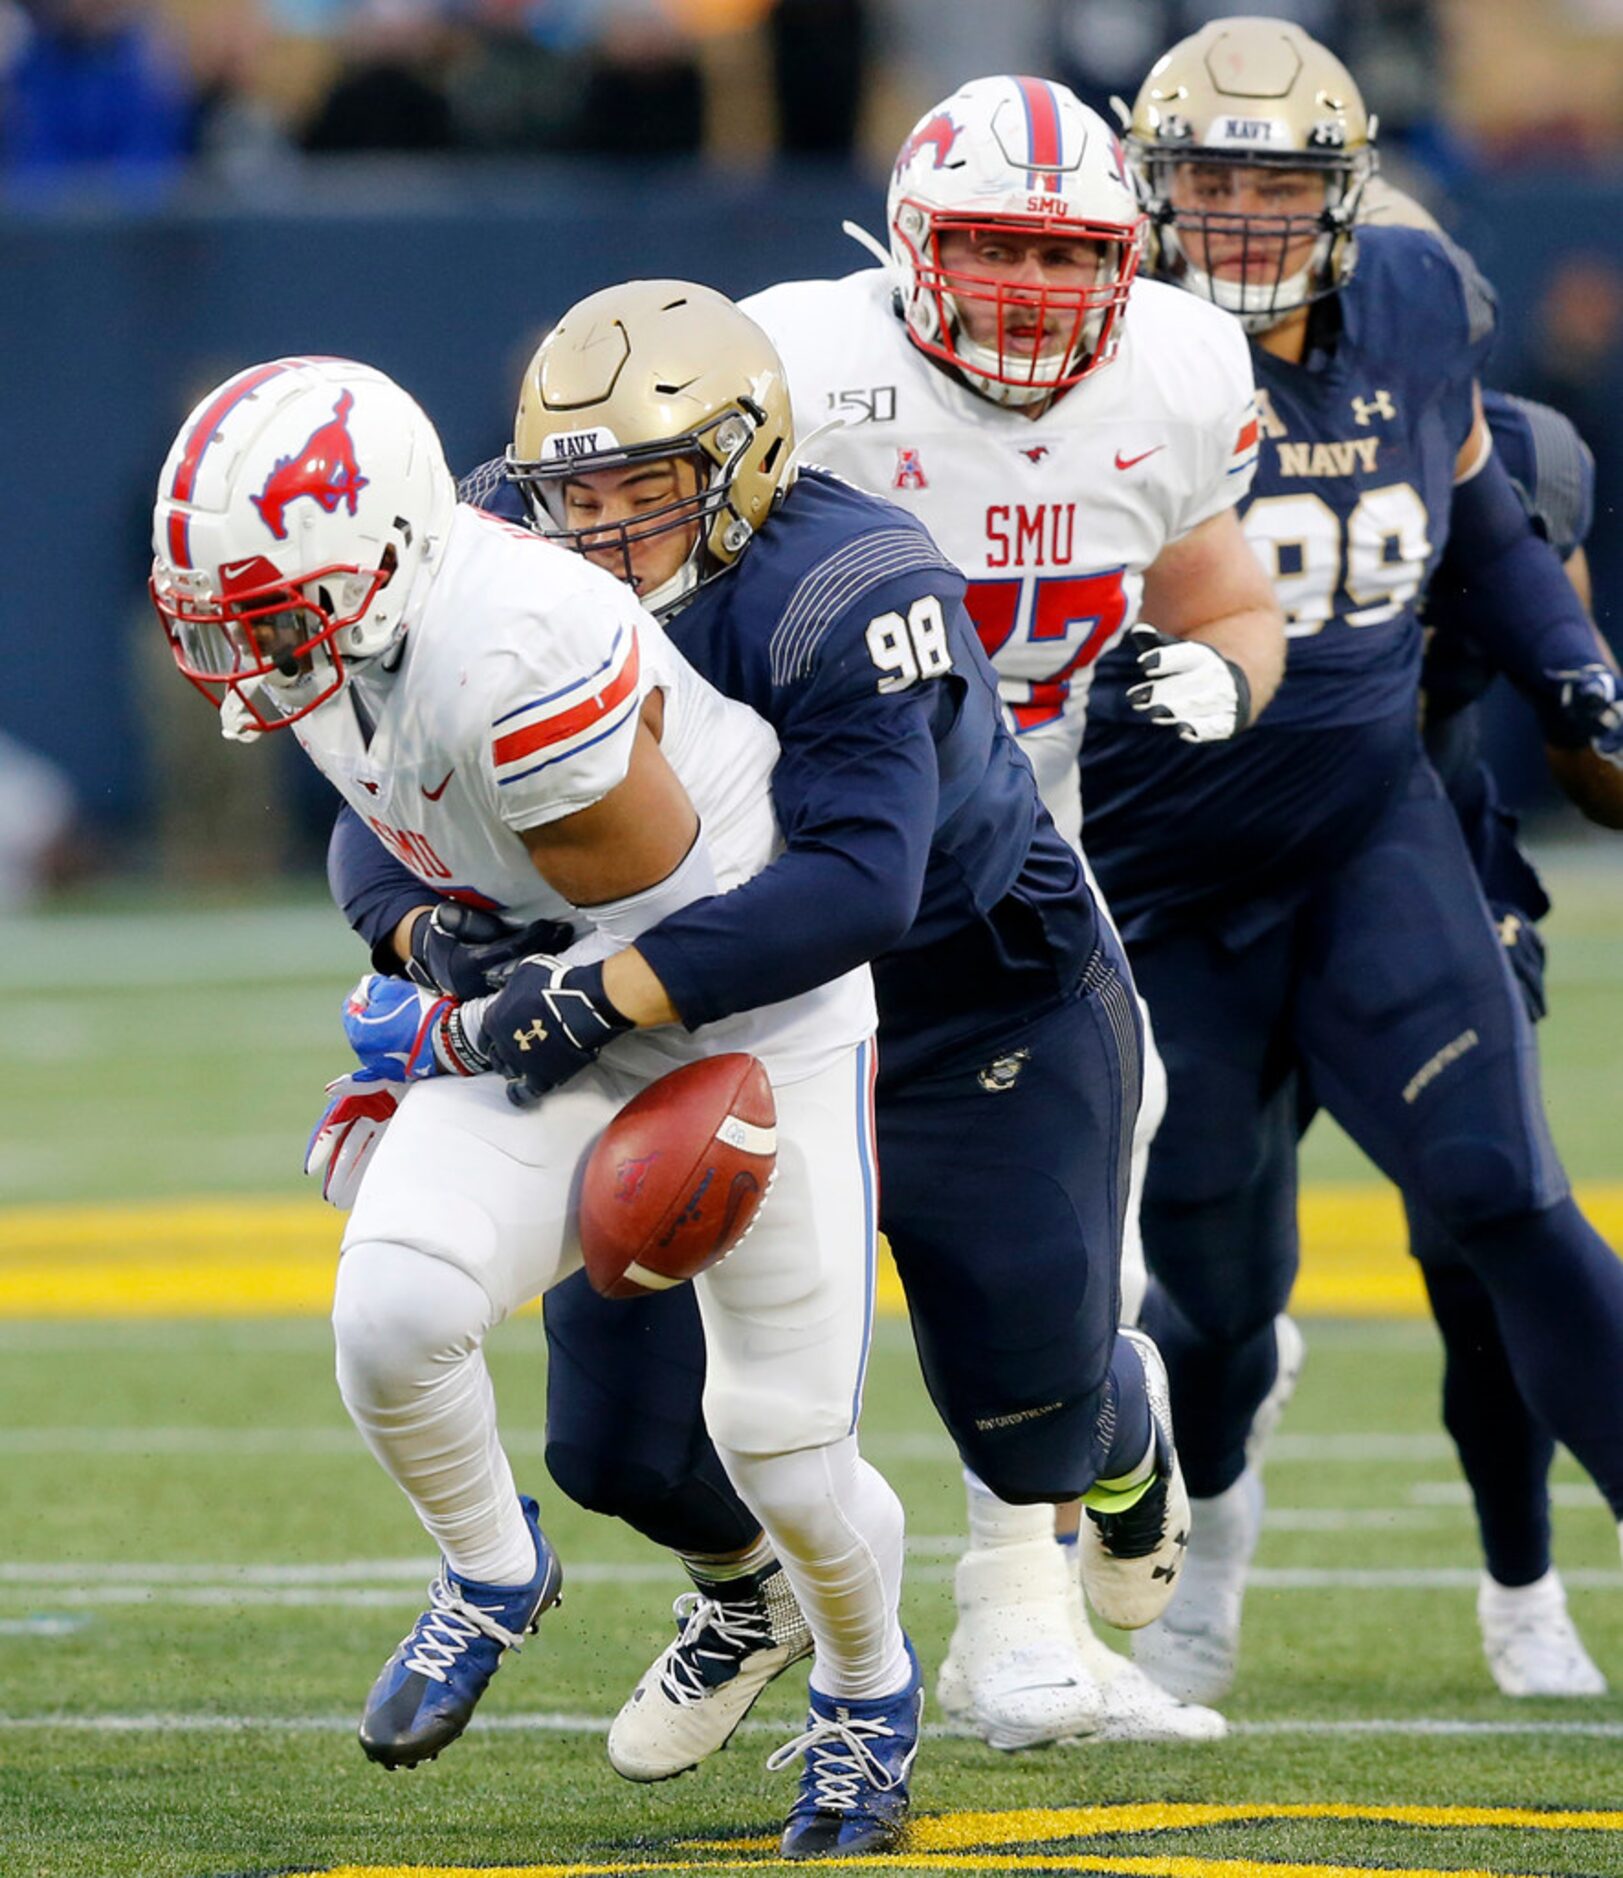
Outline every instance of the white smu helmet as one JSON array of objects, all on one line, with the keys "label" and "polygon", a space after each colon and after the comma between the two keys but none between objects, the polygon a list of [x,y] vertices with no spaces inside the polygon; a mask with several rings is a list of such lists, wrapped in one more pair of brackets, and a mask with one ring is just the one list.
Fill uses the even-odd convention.
[{"label": "white smu helmet", "polygon": [[[1143,225],[1119,138],[1105,122],[1059,83],[1025,76],[996,76],[972,81],[924,116],[901,145],[887,199],[891,257],[903,280],[903,309],[912,339],[927,355],[961,373],[978,393],[999,404],[1024,405],[1049,397],[1107,363],[1119,343],[1121,317],[1140,257]],[[1084,288],[1028,287],[942,266],[939,243],[944,232],[990,230],[1091,242],[1100,254],[1095,282]],[[1038,350],[1005,344],[1005,317],[1015,308],[1059,319],[1060,338]],[[971,339],[960,310],[970,300],[997,309],[996,339],[990,344]]]},{"label": "white smu helmet", "polygon": [[242,371],[203,399],[183,424],[161,472],[154,512],[151,595],[181,673],[223,711],[227,735],[281,728],[336,694],[346,681],[346,663],[387,652],[404,630],[418,573],[437,559],[456,506],[455,488],[437,433],[418,405],[385,374],[342,358],[283,358]]}]

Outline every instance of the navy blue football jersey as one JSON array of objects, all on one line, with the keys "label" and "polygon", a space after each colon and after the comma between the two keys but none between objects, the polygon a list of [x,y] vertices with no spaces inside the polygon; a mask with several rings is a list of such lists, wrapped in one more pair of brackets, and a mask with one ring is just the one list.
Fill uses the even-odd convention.
[{"label": "navy blue football jersey", "polygon": [[[1594,519],[1595,469],[1593,456],[1569,419],[1549,406],[1484,389],[1483,405],[1497,451],[1537,530],[1564,561],[1585,542]],[[1435,731],[1486,691],[1498,669],[1471,636],[1470,568],[1456,566],[1453,556],[1445,555],[1427,594],[1424,619],[1432,627],[1423,670],[1429,750],[1442,769],[1453,754],[1440,749]]]},{"label": "navy blue football jersey", "polygon": [[1359,267],[1347,286],[1317,309],[1305,360],[1287,364],[1253,345],[1262,436],[1256,476],[1241,520],[1286,612],[1288,640],[1285,680],[1256,725],[1228,744],[1182,745],[1132,712],[1123,693],[1137,675],[1129,648],[1116,648],[1101,664],[1082,753],[1086,844],[1110,907],[1129,939],[1180,919],[1195,905],[1229,909],[1235,935],[1260,928],[1300,896],[1304,875],[1335,860],[1364,831],[1414,759],[1422,643],[1418,607],[1447,539],[1454,465],[1473,423],[1472,389],[1494,330],[1493,298],[1465,255],[1429,232],[1393,227],[1361,232]]},{"label": "navy blue football jersey", "polygon": [[[1256,473],[1241,519],[1287,617],[1287,674],[1263,721],[1273,728],[1372,722],[1414,696],[1420,665],[1419,603],[1446,541],[1454,465],[1473,423],[1472,391],[1495,325],[1492,296],[1466,256],[1434,235],[1413,229],[1380,227],[1361,232],[1359,266],[1347,285],[1326,306],[1313,333],[1323,338],[1300,364],[1283,361],[1253,345],[1262,440]],[[1132,668],[1119,651],[1102,665],[1092,710],[1126,721],[1120,681]]]},{"label": "navy blue football jersey", "polygon": [[904,872],[923,877],[909,925],[873,962],[880,1017],[882,1079],[1007,1023],[1009,1016],[1075,985],[1096,943],[1095,911],[1079,861],[1042,809],[1030,767],[1001,718],[994,675],[962,603],[964,580],[915,517],[822,471],[804,471],[742,560],[665,623],[674,644],[723,693],[748,703],[777,728],[781,746],[772,795],[790,853],[732,894],[675,913],[638,944],[690,1024],[768,1000],[739,955],[742,934],[817,928],[837,920],[826,894],[853,888],[819,865],[824,850],[860,856],[872,879],[857,891],[879,902]]}]

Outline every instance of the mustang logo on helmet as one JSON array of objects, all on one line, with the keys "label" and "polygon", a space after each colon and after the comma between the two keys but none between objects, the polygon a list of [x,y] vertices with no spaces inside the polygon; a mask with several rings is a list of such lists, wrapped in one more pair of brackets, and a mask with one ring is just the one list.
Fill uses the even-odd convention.
[{"label": "mustang logo on helmet", "polygon": [[902,145],[897,157],[896,170],[899,175],[922,149],[929,147],[934,151],[933,169],[940,170],[951,152],[959,134],[959,128],[946,113],[938,112],[922,123],[910,134]]},{"label": "mustang logo on helmet", "polygon": [[286,510],[299,498],[313,499],[326,514],[335,514],[340,503],[347,503],[350,516],[356,515],[358,494],[370,481],[359,470],[347,424],[347,416],[355,401],[352,392],[342,391],[330,420],[315,429],[301,449],[292,456],[278,458],[259,495],[250,496],[251,503],[275,539],[287,539]]}]

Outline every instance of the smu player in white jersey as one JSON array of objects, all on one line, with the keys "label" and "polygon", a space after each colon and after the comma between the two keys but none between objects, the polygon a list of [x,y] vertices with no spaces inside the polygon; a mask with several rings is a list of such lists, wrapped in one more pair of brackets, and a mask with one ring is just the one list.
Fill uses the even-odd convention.
[{"label": "smu player in white jersey", "polygon": [[[503,1454],[482,1343],[497,1322],[579,1266],[570,1190],[583,1154],[623,1103],[658,1072],[716,1050],[751,1049],[768,1067],[779,1108],[778,1186],[752,1237],[749,1254],[696,1280],[708,1347],[707,1425],[737,1488],[770,1535],[817,1640],[816,1686],[858,1715],[879,1706],[893,1728],[917,1730],[921,1678],[898,1619],[903,1513],[888,1484],[858,1456],[854,1432],[871,1312],[875,1235],[869,1109],[874,1005],[866,967],[804,995],[699,1030],[640,1030],[615,955],[666,912],[749,878],[781,845],[766,790],[778,743],[765,720],[701,680],[614,576],[524,530],[458,504],[437,436],[418,406],[382,373],[342,360],[284,359],[236,375],[187,418],[163,469],[155,515],[153,596],[182,673],[224,708],[228,735],[291,729],[346,799],[427,885],[523,921],[554,914],[593,929],[566,959],[526,958],[497,995],[461,1005],[395,979],[367,978],[351,997],[345,1023],[375,1090],[391,1078],[407,1088],[365,1171],[345,1235],[334,1310],[340,1389],[356,1424],[444,1554],[429,1606],[377,1679],[360,1729],[363,1748],[388,1767],[430,1759],[461,1732],[498,1663],[556,1599],[562,1571]],[[530,1051],[580,1071],[537,1110],[506,1099],[524,1080]]]},{"label": "smu player in white jersey", "polygon": [[[1249,350],[1216,309],[1137,276],[1142,223],[1115,133],[1062,86],[1029,77],[978,79],[925,115],[901,147],[889,194],[890,251],[876,270],[773,287],[741,303],[779,348],[808,456],[916,513],[969,579],[965,601],[998,674],[1001,694],[1056,825],[1080,847],[1079,752],[1093,662],[1138,619],[1144,679],[1134,702],[1187,741],[1233,736],[1266,704],[1283,667],[1283,624],[1235,517],[1256,463],[1258,433]],[[1119,1738],[1209,1733],[1206,1712],[1179,1710],[1093,1640],[1039,1508],[1008,1509],[969,1480],[971,1547],[959,1576],[959,1624],[939,1688],[942,1702],[990,1737],[1065,1735],[1053,1690],[1032,1691],[1021,1648],[1069,1623],[1104,1688],[1077,1692]],[[1131,1317],[1144,1287],[1135,1200],[1165,1091],[1149,1035],[1123,1266],[1123,1306]],[[966,1590],[998,1587],[992,1601]]]}]

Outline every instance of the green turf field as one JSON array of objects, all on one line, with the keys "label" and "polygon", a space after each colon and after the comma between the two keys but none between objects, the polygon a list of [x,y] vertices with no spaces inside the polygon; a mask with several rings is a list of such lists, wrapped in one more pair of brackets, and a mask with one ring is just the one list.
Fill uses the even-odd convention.
[{"label": "green turf field", "polygon": [[[0,1447],[9,1509],[0,1669],[0,1865],[9,1878],[182,1877],[337,1866],[585,1864],[597,1869],[685,1861],[679,1841],[765,1833],[780,1823],[790,1788],[761,1764],[796,1719],[790,1690],[769,1691],[762,1720],[700,1774],[649,1790],[619,1782],[602,1757],[605,1721],[658,1645],[675,1581],[650,1547],[548,1496],[548,1525],[566,1560],[566,1602],[492,1688],[473,1731],[431,1767],[389,1775],[365,1763],[351,1734],[369,1680],[417,1610],[430,1563],[413,1521],[343,1420],[321,1324],[312,1322],[0,1325]],[[1471,1527],[1434,1415],[1435,1359],[1429,1328],[1313,1323],[1305,1379],[1269,1465],[1272,1498],[1228,1743],[1178,1749],[1103,1746],[1004,1758],[966,1740],[931,1735],[920,1760],[915,1803],[920,1815],[1160,1801],[1591,1809],[1623,1804],[1623,1700],[1509,1705],[1494,1694],[1474,1638]],[[1623,1875],[1623,1814],[1609,1831],[1384,1825],[1310,1818],[1176,1830],[1112,1841],[1086,1834],[1002,1847],[1003,1856],[1065,1858],[1055,1869],[1236,1873],[1255,1860],[1343,1867]],[[961,1506],[951,1454],[923,1399],[901,1325],[882,1323],[866,1424],[868,1446],[907,1500],[912,1534],[906,1616],[927,1665],[940,1661],[951,1619],[950,1565]],[[1570,1465],[1558,1472],[1558,1554],[1592,1653],[1623,1686],[1623,1589],[1614,1528]],[[527,1315],[497,1337],[493,1359],[520,1478],[545,1491],[537,1428],[542,1375],[539,1324]],[[992,1869],[931,1859],[925,1870]]]},{"label": "green turf field", "polygon": [[[329,1869],[780,1870],[765,1850],[791,1792],[761,1761],[796,1726],[796,1692],[775,1688],[729,1752],[694,1777],[646,1790],[617,1781],[602,1758],[603,1726],[663,1637],[678,1583],[650,1547],[549,1494],[540,1455],[541,1337],[532,1313],[500,1332],[491,1353],[520,1479],[541,1494],[567,1569],[566,1603],[496,1682],[471,1733],[434,1766],[389,1776],[365,1763],[351,1734],[369,1680],[418,1609],[432,1562],[404,1505],[347,1428],[320,1319],[0,1321],[0,1720],[0,1878],[203,1878]],[[1569,1704],[1502,1700],[1481,1661],[1472,1609],[1476,1554],[1469,1512],[1436,1414],[1437,1354],[1429,1325],[1310,1321],[1308,1370],[1269,1461],[1270,1505],[1227,1743],[1177,1749],[1100,1746],[1002,1758],[963,1738],[931,1732],[915,1780],[915,1849],[865,1870],[1128,1872],[1151,1878],[1281,1878],[1362,1870],[1623,1876],[1623,1695]],[[299,1192],[296,1159],[324,1077],[341,1067],[334,1006],[360,961],[313,897],[268,907],[78,912],[1,927],[0,1190],[9,1204]],[[1616,1180],[1623,1095],[1623,869],[1596,870],[1591,851],[1557,863],[1548,1082],[1562,1148],[1582,1178]],[[952,1455],[924,1400],[901,1324],[880,1324],[864,1443],[907,1500],[912,1538],[905,1614],[929,1668],[946,1646],[960,1497]],[[1590,1651],[1623,1692],[1623,1585],[1615,1526],[1566,1459],[1556,1473],[1557,1556]],[[1321,1130],[1308,1159],[1319,1178],[1368,1178],[1349,1148]]]}]

